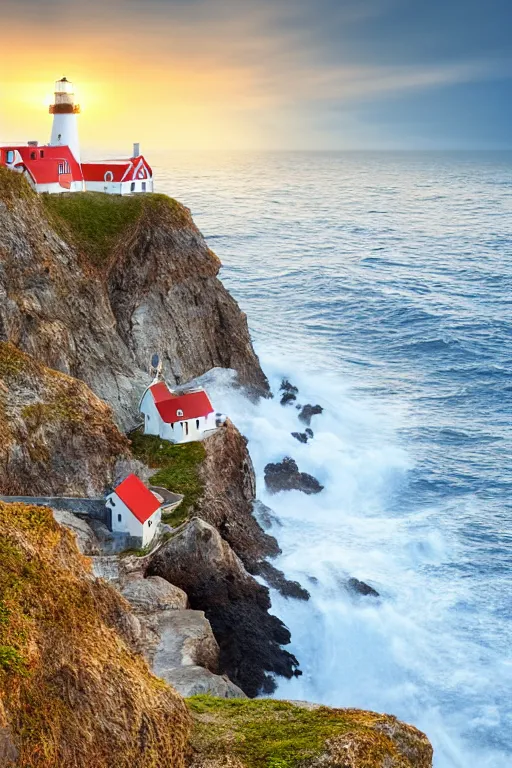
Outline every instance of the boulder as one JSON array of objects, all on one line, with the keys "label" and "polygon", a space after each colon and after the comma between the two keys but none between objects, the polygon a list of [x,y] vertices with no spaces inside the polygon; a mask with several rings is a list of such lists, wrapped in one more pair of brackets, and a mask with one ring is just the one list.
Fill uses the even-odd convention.
[{"label": "boulder", "polygon": [[306,473],[300,472],[296,463],[291,457],[285,457],[280,463],[270,463],[266,465],[264,472],[266,487],[272,493],[288,490],[299,490],[307,494],[315,494],[322,491],[323,487],[316,478]]},{"label": "boulder", "polygon": [[142,613],[186,609],[188,605],[188,599],[185,592],[159,576],[144,578],[142,574],[136,573],[125,581],[120,590],[122,594],[132,606],[135,611]]},{"label": "boulder", "polygon": [[323,413],[323,407],[319,405],[315,405],[307,404],[302,409],[299,415],[299,420],[308,425],[310,425],[312,416]]},{"label": "boulder", "polygon": [[347,580],[346,585],[350,592],[365,596],[380,597],[379,593],[372,587],[364,582],[352,577]]},{"label": "boulder", "polygon": [[300,442],[304,444],[308,443],[308,436],[305,432],[301,433],[297,432],[292,432],[292,436]]},{"label": "boulder", "polygon": [[187,698],[197,695],[206,695],[218,698],[232,699],[235,698],[247,698],[243,691],[237,686],[226,676],[217,675],[202,667],[198,666],[186,666],[171,670],[167,673],[165,678],[168,683],[183,696]]},{"label": "boulder", "polygon": [[52,509],[53,516],[56,521],[67,528],[74,534],[77,547],[82,554],[90,556],[99,554],[101,550],[100,543],[94,532],[87,522],[68,511]]},{"label": "boulder", "polygon": [[160,641],[157,647],[150,653],[153,672],[159,677],[168,680],[168,672],[177,668],[189,666],[201,666],[215,673],[218,669],[219,649],[210,625],[203,611],[191,610],[172,610],[155,613],[149,620],[152,630],[158,634]]},{"label": "boulder", "polygon": [[299,674],[297,659],[280,646],[290,643],[290,633],[279,619],[268,612],[271,606],[268,589],[256,581],[245,569],[241,561],[214,527],[197,518],[193,518],[156,552],[149,558],[147,574],[161,576],[186,591],[192,609],[204,611],[220,648],[219,671],[225,674],[249,696],[257,696],[260,692],[271,693],[275,688],[274,674],[289,677]]},{"label": "boulder", "polygon": [[281,405],[285,405],[295,401],[298,393],[298,388],[291,384],[287,379],[283,379],[281,383],[280,390],[283,393],[280,401]]}]

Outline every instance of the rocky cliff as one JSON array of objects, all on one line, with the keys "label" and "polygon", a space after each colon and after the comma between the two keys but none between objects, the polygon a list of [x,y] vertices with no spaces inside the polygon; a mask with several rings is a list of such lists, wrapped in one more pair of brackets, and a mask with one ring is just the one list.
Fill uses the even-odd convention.
[{"label": "rocky cliff", "polygon": [[92,578],[88,561],[79,554],[71,534],[55,522],[50,511],[45,508],[0,504],[0,765],[28,768],[145,768],[183,768],[190,727],[189,717],[183,701],[176,692],[151,674],[145,662],[134,650],[134,623],[128,605],[116,591],[104,582]]},{"label": "rocky cliff", "polygon": [[236,369],[240,383],[264,395],[269,387],[251,345],[245,317],[217,277],[221,265],[195,226],[187,208],[161,194],[123,198],[92,193],[55,196],[36,196],[22,178],[0,167],[0,340],[10,341],[46,366],[84,380],[94,392],[112,406],[121,426],[134,424],[137,400],[148,381],[147,370],[152,353],[159,352],[169,382],[182,383],[217,366]]},{"label": "rocky cliff", "polygon": [[46,367],[9,343],[0,341],[0,495],[100,495],[112,480],[115,462],[129,453],[129,441],[118,431],[111,408],[102,401],[81,381]]}]

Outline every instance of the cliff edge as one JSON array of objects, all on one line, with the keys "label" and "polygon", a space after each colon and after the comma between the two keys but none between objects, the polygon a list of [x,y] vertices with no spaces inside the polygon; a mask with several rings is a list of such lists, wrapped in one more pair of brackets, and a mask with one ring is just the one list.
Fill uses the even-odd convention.
[{"label": "cliff edge", "polygon": [[255,393],[268,394],[268,384],[252,347],[245,316],[217,277],[221,262],[207,246],[188,209],[164,195],[148,194],[125,198],[93,193],[36,196],[22,177],[0,167],[0,341],[10,341],[44,365],[85,381],[96,394],[111,405],[121,426],[130,427],[137,421],[136,403],[148,381],[147,369],[153,353],[159,352],[169,383],[181,384],[216,367],[236,369],[240,383]]}]

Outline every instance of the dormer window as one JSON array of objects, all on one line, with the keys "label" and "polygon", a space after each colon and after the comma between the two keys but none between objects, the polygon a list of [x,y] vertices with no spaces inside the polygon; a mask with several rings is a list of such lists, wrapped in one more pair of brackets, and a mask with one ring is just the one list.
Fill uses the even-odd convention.
[{"label": "dormer window", "polygon": [[184,416],[184,413],[182,409],[178,409],[177,412],[177,416],[181,418],[182,417]]},{"label": "dormer window", "polygon": [[32,160],[36,160],[37,158],[37,153],[34,151],[33,150],[30,154],[31,161]]}]

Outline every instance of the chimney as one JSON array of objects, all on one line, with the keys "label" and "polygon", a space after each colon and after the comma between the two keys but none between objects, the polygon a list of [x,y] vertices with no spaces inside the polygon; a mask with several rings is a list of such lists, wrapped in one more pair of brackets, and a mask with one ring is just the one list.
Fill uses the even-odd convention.
[{"label": "chimney", "polygon": [[133,144],[133,158],[138,158],[140,155],[140,145],[138,142]]},{"label": "chimney", "polygon": [[33,147],[38,147],[38,141],[34,140],[30,141],[28,141],[28,146]]}]

